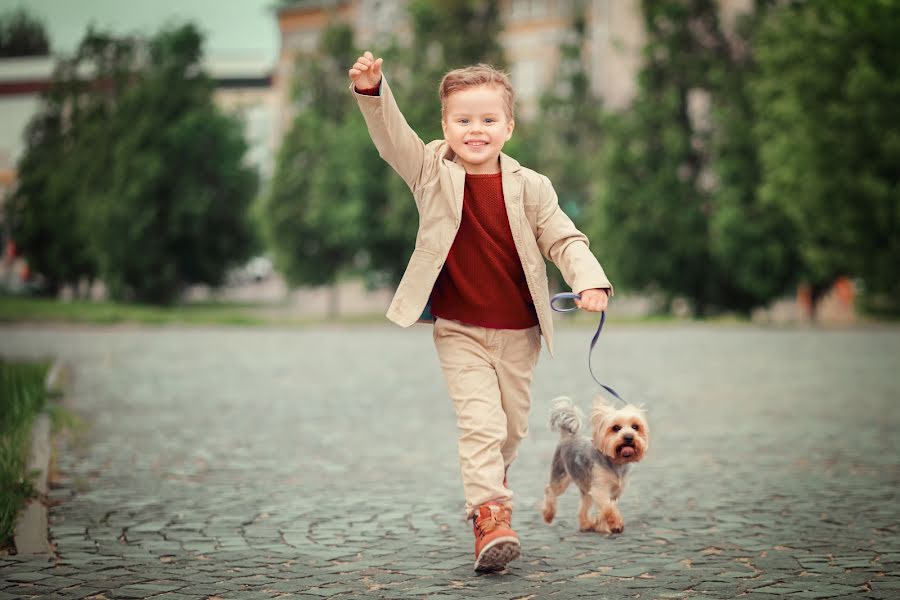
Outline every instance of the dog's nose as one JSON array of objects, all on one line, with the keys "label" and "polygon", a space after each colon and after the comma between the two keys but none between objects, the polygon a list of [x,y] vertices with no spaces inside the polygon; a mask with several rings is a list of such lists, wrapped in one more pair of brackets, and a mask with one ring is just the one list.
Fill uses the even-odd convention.
[{"label": "dog's nose", "polygon": [[630,443],[634,441],[634,437],[633,434],[629,434],[631,433],[624,435],[624,437],[623,438],[625,442]]}]

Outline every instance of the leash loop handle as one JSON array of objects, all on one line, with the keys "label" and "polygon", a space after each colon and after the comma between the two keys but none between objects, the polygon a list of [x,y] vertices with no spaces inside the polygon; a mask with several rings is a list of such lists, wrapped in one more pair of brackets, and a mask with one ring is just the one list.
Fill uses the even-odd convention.
[{"label": "leash loop handle", "polygon": [[551,307],[554,311],[562,313],[572,312],[578,310],[577,306],[561,308],[556,305],[557,302],[563,300],[576,300],[580,299],[580,295],[572,292],[565,292],[554,295],[551,299]]},{"label": "leash loop handle", "polygon": [[[628,404],[614,389],[599,381],[593,370],[592,363],[592,354],[603,328],[605,321],[605,311],[602,311],[600,322],[590,344],[588,359],[589,372],[596,383],[624,404]],[[555,295],[551,298],[550,304],[552,309],[557,312],[564,313],[572,312],[578,310],[577,306],[559,308],[557,302],[565,300],[576,300],[580,299],[580,295],[572,292],[563,292]]]}]

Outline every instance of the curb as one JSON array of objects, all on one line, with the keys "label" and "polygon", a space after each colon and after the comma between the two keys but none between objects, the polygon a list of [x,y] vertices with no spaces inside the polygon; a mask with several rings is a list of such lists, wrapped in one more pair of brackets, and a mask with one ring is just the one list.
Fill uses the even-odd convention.
[{"label": "curb", "polygon": [[[51,452],[51,424],[49,415],[44,411],[35,418],[31,431],[31,444],[26,468],[26,472],[38,471],[34,484],[39,496],[30,500],[17,519],[14,532],[14,543],[18,555],[45,555],[49,558],[54,556],[49,540],[48,508],[43,500],[48,493],[48,475]],[[62,391],[66,377],[66,367],[61,359],[56,359],[48,373],[45,382],[45,388],[49,391]]]}]

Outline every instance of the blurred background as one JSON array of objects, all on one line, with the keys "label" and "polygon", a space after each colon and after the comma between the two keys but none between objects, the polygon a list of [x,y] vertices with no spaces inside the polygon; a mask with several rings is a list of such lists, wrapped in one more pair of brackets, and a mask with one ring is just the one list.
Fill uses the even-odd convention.
[{"label": "blurred background", "polygon": [[[478,62],[489,62],[508,70],[517,93],[515,134],[504,151],[551,178],[564,209],[587,235],[618,292],[613,308],[622,317],[735,318],[774,323],[815,322],[842,323],[896,317],[900,304],[900,0],[285,0],[114,2],[110,0],[0,0],[0,241],[0,319],[115,318],[131,308],[162,311],[235,309],[229,318],[270,321],[358,318],[382,314],[413,248],[417,219],[410,192],[377,155],[348,87],[347,69],[365,48],[382,57],[405,118],[425,141],[441,137],[437,84],[446,70]],[[566,286],[554,271],[556,289]]]}]

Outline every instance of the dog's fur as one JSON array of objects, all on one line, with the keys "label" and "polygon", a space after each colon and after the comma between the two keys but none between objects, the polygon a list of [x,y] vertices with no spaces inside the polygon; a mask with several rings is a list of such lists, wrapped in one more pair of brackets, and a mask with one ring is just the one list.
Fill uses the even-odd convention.
[{"label": "dog's fur", "polygon": [[[581,492],[581,503],[578,515],[579,528],[583,531],[594,531],[604,533],[621,533],[624,528],[624,522],[616,504],[623,491],[631,464],[643,458],[649,446],[649,432],[645,413],[641,408],[631,405],[616,409],[599,399],[595,402],[591,416],[592,438],[578,435],[582,420],[581,412],[566,396],[554,400],[550,417],[551,430],[561,432],[560,441],[554,454],[550,475],[550,481],[546,487],[543,508],[543,518],[548,524],[555,518],[557,499],[573,481]],[[589,514],[592,505],[597,507],[596,517]]]}]

